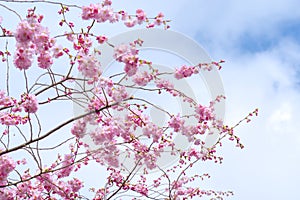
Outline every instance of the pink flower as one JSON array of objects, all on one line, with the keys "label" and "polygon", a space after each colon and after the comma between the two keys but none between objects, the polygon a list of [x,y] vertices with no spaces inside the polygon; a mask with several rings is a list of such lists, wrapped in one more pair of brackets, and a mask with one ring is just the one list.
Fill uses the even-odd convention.
[{"label": "pink flower", "polygon": [[15,200],[16,196],[15,193],[15,189],[9,188],[1,188],[0,191],[0,199],[11,200]]},{"label": "pink flower", "polygon": [[74,178],[73,179],[68,181],[67,184],[68,182],[69,187],[71,187],[71,191],[74,192],[74,193],[79,191],[83,186],[83,182],[78,179]]},{"label": "pink flower", "polygon": [[24,43],[28,43],[28,42],[33,40],[34,36],[34,27],[31,26],[28,22],[29,21],[24,20],[20,22],[16,30],[15,37],[17,41],[17,42]]},{"label": "pink flower", "polygon": [[176,79],[180,79],[184,78],[189,77],[193,74],[195,73],[199,73],[198,72],[194,66],[189,66],[183,65],[180,69],[176,69],[175,73],[175,77]]},{"label": "pink flower", "polygon": [[8,96],[6,96],[5,91],[1,90],[0,91],[0,105],[2,105],[6,107],[7,106],[9,106],[16,105],[16,101],[12,98]]},{"label": "pink flower", "polygon": [[98,22],[104,22],[108,20],[110,21],[113,20],[114,16],[114,14],[113,10],[110,6],[110,3],[107,1],[104,5],[96,4],[90,4],[90,6],[84,6],[82,9],[82,18],[83,20],[87,20],[92,19],[97,21]]},{"label": "pink flower", "polygon": [[136,15],[138,22],[138,24],[140,24],[147,20],[146,15],[146,13],[141,9],[137,9],[136,11]]},{"label": "pink flower", "polygon": [[144,183],[140,183],[135,185],[132,187],[132,190],[137,192],[141,194],[142,195],[147,196],[148,194],[148,190],[147,185],[143,184]]},{"label": "pink flower", "polygon": [[117,61],[122,62],[125,64],[124,70],[128,76],[132,76],[136,74],[138,65],[138,60],[139,62],[138,55],[138,50],[133,46],[129,48],[127,45],[123,44],[120,45],[114,48],[114,57]]},{"label": "pink flower", "polygon": [[108,40],[108,38],[107,37],[103,35],[104,36],[97,36],[96,39],[98,42],[98,43],[102,44]]},{"label": "pink flower", "polygon": [[135,74],[135,76],[133,78],[134,83],[135,83],[140,86],[146,86],[152,79],[153,81],[153,77],[152,75],[145,71],[144,72]]},{"label": "pink flower", "polygon": [[129,28],[134,27],[137,23],[138,22],[134,19],[128,19],[124,22],[125,26],[127,26]]},{"label": "pink flower", "polygon": [[200,105],[198,105],[198,106],[195,111],[197,111],[195,112],[199,115],[197,117],[199,118],[199,122],[207,121],[210,120],[214,119],[214,115],[212,110],[211,108]]},{"label": "pink flower", "polygon": [[129,47],[127,45],[123,44],[120,45],[114,48],[114,52],[113,56],[117,61],[122,62],[122,59],[124,55],[128,52]]},{"label": "pink flower", "polygon": [[7,155],[4,155],[0,156],[0,185],[4,185],[6,184],[6,180],[9,174],[10,173],[15,169],[16,165],[16,164],[11,158],[6,156]]},{"label": "pink flower", "polygon": [[23,48],[18,48],[14,56],[14,62],[15,66],[21,70],[25,70],[29,68],[32,64],[32,52],[28,50],[26,50]]},{"label": "pink flower", "polygon": [[72,171],[74,167],[73,165],[74,159],[72,154],[67,154],[64,156],[64,160],[62,162],[62,169],[58,171],[57,175],[59,179],[60,178],[69,176]]},{"label": "pink flower", "polygon": [[53,53],[53,57],[58,58],[62,56],[63,56],[63,49],[61,45],[59,46],[57,46],[52,49]]},{"label": "pink flower", "polygon": [[161,25],[163,22],[164,14],[163,13],[159,13],[155,18],[155,22],[153,22],[157,25]]},{"label": "pink flower", "polygon": [[129,97],[129,96],[124,86],[121,87],[113,88],[111,93],[110,95],[115,102],[120,102]]},{"label": "pink flower", "polygon": [[34,113],[38,110],[38,103],[36,98],[35,95],[31,94],[23,94],[21,97],[22,104],[21,104],[25,111],[25,112]]},{"label": "pink flower", "polygon": [[89,78],[91,78],[98,77],[101,73],[100,67],[100,63],[97,58],[93,55],[87,55],[81,54],[78,59],[78,70],[85,76]]},{"label": "pink flower", "polygon": [[77,120],[73,125],[73,127],[71,129],[71,133],[77,137],[79,138],[83,138],[85,134],[86,130],[86,122],[81,120]]},{"label": "pink flower", "polygon": [[7,126],[11,125],[15,125],[24,124],[28,121],[28,117],[23,117],[23,118],[20,116],[15,114],[7,113],[0,113],[0,123],[3,125],[7,125]]},{"label": "pink flower", "polygon": [[179,113],[177,116],[173,116],[168,123],[169,125],[169,127],[173,128],[175,132],[179,132],[182,127],[184,123],[184,120],[181,119]]},{"label": "pink flower", "polygon": [[14,62],[15,66],[21,70],[25,70],[29,68],[32,64],[33,54],[39,55],[37,59],[38,61],[38,65],[40,68],[47,69],[51,66],[53,62],[52,59],[52,55],[50,55],[51,48],[54,46],[55,42],[54,38],[50,38],[48,29],[40,25],[43,16],[39,16],[35,14],[33,10],[29,10],[27,17],[27,19],[20,22],[16,30],[15,37],[17,42],[16,46],[17,50],[14,57]]},{"label": "pink flower", "polygon": [[104,7],[103,6],[100,10],[100,12],[96,17],[97,22],[104,22],[108,20],[110,21],[113,20],[114,16],[114,13],[112,8],[108,6]]},{"label": "pink flower", "polygon": [[110,0],[104,0],[103,3],[104,6],[110,6],[112,3],[112,1]]},{"label": "pink flower", "polygon": [[46,51],[42,53],[38,56],[37,61],[38,59],[38,66],[43,69],[47,69],[50,68],[53,63],[52,57],[49,52]]},{"label": "pink flower", "polygon": [[38,50],[48,50],[51,46],[50,42],[51,42],[48,29],[41,26],[37,26],[40,28],[37,30],[36,30],[34,39],[34,43],[36,44]]},{"label": "pink flower", "polygon": [[157,79],[159,80],[155,80],[156,87],[160,88],[173,89],[174,89],[174,85],[170,82],[167,80],[161,79]]},{"label": "pink flower", "polygon": [[131,76],[135,75],[138,69],[137,68],[137,64],[138,58],[134,57],[126,57],[129,59],[125,62],[127,62],[125,65],[124,69],[125,73],[129,76]]},{"label": "pink flower", "polygon": [[95,19],[99,12],[100,5],[99,4],[95,5],[96,4],[90,4],[90,6],[83,6],[82,9],[82,19],[84,20]]},{"label": "pink flower", "polygon": [[149,138],[151,137],[153,138],[153,142],[158,142],[161,137],[163,133],[163,130],[159,128],[156,124],[150,123],[148,123],[143,129],[143,134]]}]

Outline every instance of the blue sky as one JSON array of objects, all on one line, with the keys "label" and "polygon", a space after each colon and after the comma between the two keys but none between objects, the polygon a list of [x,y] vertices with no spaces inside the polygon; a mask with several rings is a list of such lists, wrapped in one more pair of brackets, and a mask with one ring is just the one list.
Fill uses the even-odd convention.
[{"label": "blue sky", "polygon": [[[294,199],[298,197],[298,187],[300,180],[300,127],[298,115],[300,108],[299,78],[300,74],[300,14],[299,10],[300,4],[299,0],[232,0],[224,1],[218,0],[206,1],[202,0],[180,1],[173,0],[159,1],[126,0],[119,2],[113,2],[114,7],[127,9],[133,13],[138,8],[144,8],[150,17],[161,11],[164,12],[167,18],[171,19],[171,30],[180,32],[195,40],[204,47],[210,56],[216,60],[222,59],[227,60],[220,73],[222,77],[227,98],[227,105],[226,120],[229,124],[233,124],[243,117],[249,112],[256,108],[260,109],[259,117],[255,118],[250,124],[243,125],[236,130],[246,147],[243,151],[236,149],[232,143],[225,143],[222,153],[225,159],[221,166],[209,165],[199,166],[199,170],[208,171],[213,177],[207,181],[207,188],[226,190],[231,190],[235,191],[235,196],[227,199],[236,200],[271,199],[273,200]],[[116,35],[127,29],[121,26],[112,26],[104,25],[103,32],[112,35]],[[86,1],[87,4],[96,1]],[[73,3],[76,1],[64,1]]]}]

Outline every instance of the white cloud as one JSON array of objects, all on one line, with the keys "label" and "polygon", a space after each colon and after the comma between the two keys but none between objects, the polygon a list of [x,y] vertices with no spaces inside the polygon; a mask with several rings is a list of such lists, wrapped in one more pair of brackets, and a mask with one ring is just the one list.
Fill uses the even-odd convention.
[{"label": "white cloud", "polygon": [[270,117],[268,119],[267,128],[274,133],[281,133],[285,132],[285,134],[288,134],[290,132],[291,126],[291,121],[293,117],[292,114],[292,106],[288,103],[283,103],[278,109],[274,110]]}]

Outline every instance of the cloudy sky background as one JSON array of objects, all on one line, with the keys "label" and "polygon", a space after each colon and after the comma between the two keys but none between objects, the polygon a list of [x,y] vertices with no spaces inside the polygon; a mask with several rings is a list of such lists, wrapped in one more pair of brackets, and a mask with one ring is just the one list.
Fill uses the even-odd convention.
[{"label": "cloudy sky background", "polygon": [[[144,8],[149,16],[154,16],[160,11],[164,12],[167,18],[171,19],[171,30],[177,31],[190,37],[202,45],[214,60],[227,60],[220,73],[222,77],[227,98],[227,103],[226,121],[232,125],[253,110],[259,108],[259,116],[249,124],[244,124],[236,129],[236,133],[240,136],[245,146],[245,150],[239,150],[230,143],[225,143],[222,153],[225,159],[222,165],[198,166],[200,172],[209,172],[213,177],[207,181],[207,189],[226,190],[231,190],[235,191],[235,196],[229,199],[243,200],[264,199],[280,200],[297,198],[300,179],[300,136],[299,131],[300,125],[298,115],[300,110],[299,101],[300,82],[299,78],[300,74],[300,14],[299,10],[300,2],[296,0],[246,0],[242,1],[232,0],[225,1],[217,0],[209,1],[197,0],[183,1],[167,0],[163,1],[153,0],[149,1],[131,0],[112,3],[116,9],[125,9],[132,13],[138,8]],[[121,26],[103,26],[103,32],[110,36],[116,35],[128,29]],[[73,4],[75,1],[64,1]],[[86,1],[87,4],[96,1]]]},{"label": "cloudy sky background", "polygon": [[297,190],[300,179],[299,169],[300,161],[300,149],[299,120],[298,116],[299,108],[299,58],[300,53],[299,42],[299,13],[297,9],[300,1],[252,1],[190,1],[184,4],[176,11],[173,28],[190,36],[199,42],[209,53],[213,59],[223,59],[227,61],[221,73],[227,97],[227,121],[231,123],[237,120],[246,113],[256,107],[260,108],[259,117],[249,125],[244,125],[236,130],[246,146],[242,152],[227,145],[224,149],[225,160],[223,166],[214,168],[212,186],[218,188],[233,189],[236,195],[233,199],[293,199],[298,197]]}]

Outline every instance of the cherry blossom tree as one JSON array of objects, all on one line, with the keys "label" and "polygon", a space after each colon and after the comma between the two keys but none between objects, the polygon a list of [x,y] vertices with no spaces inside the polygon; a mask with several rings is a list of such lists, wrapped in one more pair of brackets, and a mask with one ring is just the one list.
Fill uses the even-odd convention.
[{"label": "cherry blossom tree", "polygon": [[[244,148],[239,138],[234,132],[234,128],[244,121],[249,122],[252,116],[257,114],[257,108],[234,126],[225,125],[215,114],[215,105],[224,100],[225,96],[219,96],[206,105],[200,104],[175,86],[166,76],[174,77],[178,80],[186,79],[204,70],[209,71],[214,68],[221,69],[222,62],[200,63],[194,66],[180,66],[173,71],[162,71],[154,66],[150,60],[142,59],[139,55],[139,48],[144,42],[138,38],[130,43],[114,44],[110,42],[110,38],[99,32],[102,23],[120,23],[129,28],[139,26],[150,29],[156,27],[169,30],[169,21],[162,12],[154,16],[147,16],[145,10],[137,9],[135,13],[128,13],[124,10],[114,11],[111,0],[105,0],[101,3],[82,6],[72,5],[51,1],[0,0],[0,8],[13,15],[17,23],[8,27],[16,27],[11,30],[6,26],[12,20],[4,15],[0,20],[0,52],[1,60],[0,121],[1,125],[0,146],[0,199],[107,199],[168,199],[173,200],[198,198],[208,196],[213,199],[222,198],[233,194],[229,191],[221,192],[198,187],[199,183],[209,177],[208,173],[190,174],[189,170],[200,162],[209,162],[222,163],[223,158],[218,155],[223,140],[228,139],[233,141],[237,147]],[[145,92],[162,98],[166,96],[183,100],[194,111],[186,115],[171,112],[166,108],[159,107],[145,96],[136,96],[130,93],[132,89]],[[85,187],[85,180],[76,177],[79,172],[93,164],[106,171],[101,187],[90,187],[88,193],[82,192]],[[101,45],[109,45],[113,51],[113,59],[122,66],[118,72],[108,76],[101,70]],[[48,123],[63,114],[60,109],[71,104],[79,107],[85,112],[66,118],[48,129]],[[43,14],[39,13],[39,7],[54,6],[58,13],[53,13],[53,17],[59,20],[55,27],[47,27]],[[169,117],[166,125],[162,126],[154,122],[149,115],[149,108],[157,109]],[[158,160],[163,154],[179,157],[172,166],[165,167],[159,166]],[[218,132],[218,139],[213,146],[207,147],[204,142],[206,134],[212,134],[213,130]],[[180,133],[191,145],[185,149],[178,148],[173,140]],[[80,27],[72,20],[72,11],[80,13],[82,22],[86,26]],[[25,15],[21,14],[20,10],[13,7],[17,4],[27,11]],[[123,165],[126,158],[131,158],[132,165]],[[52,35],[53,29],[58,29],[60,34]],[[47,114],[45,119],[44,113],[51,113],[55,110],[56,116]],[[192,124],[186,122],[193,120]]]}]

